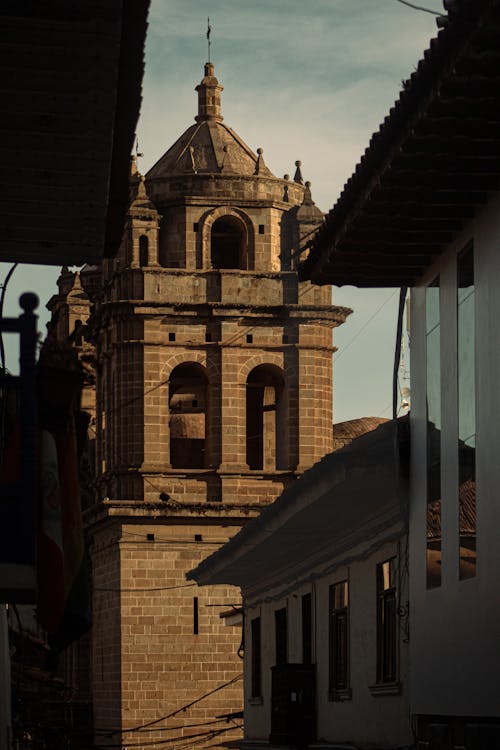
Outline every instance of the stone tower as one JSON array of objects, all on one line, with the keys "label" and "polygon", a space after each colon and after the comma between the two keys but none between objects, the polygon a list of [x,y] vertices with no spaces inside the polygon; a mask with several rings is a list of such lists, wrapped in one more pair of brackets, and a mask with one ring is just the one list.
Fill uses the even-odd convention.
[{"label": "stone tower", "polygon": [[300,473],[332,449],[332,328],[344,321],[348,310],[331,306],[329,289],[298,282],[295,266],[298,252],[322,218],[298,167],[293,180],[276,178],[265,165],[262,148],[255,154],[223,121],[220,105],[221,87],[209,62],[197,90],[199,102],[196,120],[143,178],[133,162],[128,220],[119,256],[102,264],[100,285],[95,283],[95,269],[86,269],[94,308],[88,324],[96,350],[96,499],[85,515],[91,544],[94,597],[92,691],[97,741],[128,744],[205,734],[205,746],[215,746],[238,734],[238,729],[217,717],[242,708],[239,649],[242,629],[227,625],[221,615],[239,605],[239,592],[229,587],[199,588],[187,582],[184,574],[228,539]]}]

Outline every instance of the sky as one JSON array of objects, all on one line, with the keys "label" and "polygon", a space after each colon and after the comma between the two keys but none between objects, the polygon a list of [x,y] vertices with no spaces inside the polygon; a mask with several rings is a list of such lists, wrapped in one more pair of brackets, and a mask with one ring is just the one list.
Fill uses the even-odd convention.
[{"label": "sky", "polygon": [[[403,80],[410,76],[437,29],[434,15],[412,9],[396,0],[271,0],[151,0],[142,106],[138,130],[141,172],[146,172],[194,120],[197,107],[196,85],[200,82],[207,56],[207,16],[211,26],[211,56],[219,82],[223,85],[222,104],[223,118],[253,150],[263,147],[266,164],[278,178],[295,172],[295,161],[301,159],[304,179],[311,181],[313,199],[324,212],[331,208],[378,127],[398,97]],[[333,303],[354,309],[344,325],[334,331],[334,422],[365,416],[392,416],[392,375],[398,293],[394,290],[361,290],[345,287],[333,289]],[[15,270],[5,295],[5,315],[18,315],[18,297],[25,290],[35,290],[40,295],[40,330],[44,332],[48,314],[44,306],[56,290],[59,268],[21,265]],[[423,0],[417,3],[437,12],[443,11],[441,0]],[[17,352],[7,341],[8,365],[15,372]],[[10,266],[1,263],[0,276],[2,282]]]}]

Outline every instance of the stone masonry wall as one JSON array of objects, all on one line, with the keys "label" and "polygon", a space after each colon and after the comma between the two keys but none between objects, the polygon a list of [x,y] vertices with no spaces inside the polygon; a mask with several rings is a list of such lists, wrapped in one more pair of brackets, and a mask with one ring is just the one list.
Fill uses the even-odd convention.
[{"label": "stone masonry wall", "polygon": [[[242,662],[237,653],[241,643],[241,627],[227,627],[219,615],[240,603],[239,590],[232,587],[199,587],[186,581],[185,574],[236,532],[237,528],[220,528],[198,524],[162,525],[155,523],[140,525],[127,523],[122,526],[120,546],[120,566],[122,587],[121,638],[122,705],[124,733],[121,744],[150,743],[155,740],[194,737],[204,740],[203,746],[217,747],[219,743],[240,735],[233,723],[216,717],[242,708]],[[127,731],[150,722],[156,722],[141,730]]]}]

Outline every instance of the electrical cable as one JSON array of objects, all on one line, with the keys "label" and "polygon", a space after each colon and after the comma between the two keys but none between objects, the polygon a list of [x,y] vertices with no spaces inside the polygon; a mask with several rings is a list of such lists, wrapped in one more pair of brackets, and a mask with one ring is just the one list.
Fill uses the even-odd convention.
[{"label": "electrical cable", "polygon": [[[168,714],[146,723],[127,729],[126,732],[133,732],[140,731],[155,725],[162,721],[165,721],[179,714],[184,712],[201,701],[219,691],[243,678],[243,674],[241,673],[234,678],[218,686],[204,694],[203,695]],[[110,730],[107,734],[107,736],[112,736],[124,730],[120,729],[118,730]]]},{"label": "electrical cable", "polygon": [[438,12],[423,6],[416,5],[412,3],[407,0],[396,0],[396,1],[413,9],[431,14],[439,17],[443,15],[441,12]]},{"label": "electrical cable", "polygon": [[343,347],[339,354],[334,356],[333,361],[335,365],[339,360],[352,345],[366,328],[395,295],[397,291],[396,289],[377,309],[365,323],[357,332],[353,337],[348,343],[347,345]]},{"label": "electrical cable", "polygon": [[103,587],[93,587],[93,591],[105,592],[124,593],[144,592],[165,591],[176,589],[189,588],[195,587],[198,585],[194,583],[190,584],[183,584],[174,586],[164,587],[138,588],[129,588],[129,589],[122,587],[111,588]]}]

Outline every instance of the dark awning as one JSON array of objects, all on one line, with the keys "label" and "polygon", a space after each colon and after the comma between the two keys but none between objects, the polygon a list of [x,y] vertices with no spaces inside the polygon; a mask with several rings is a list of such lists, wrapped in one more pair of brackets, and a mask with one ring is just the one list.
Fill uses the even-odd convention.
[{"label": "dark awning", "polygon": [[1,6],[2,39],[0,43],[2,110],[0,130],[0,157],[3,191],[0,203],[0,260],[34,263],[71,265],[97,261],[116,252],[121,238],[128,201],[129,162],[141,99],[148,0],[18,0]]}]

